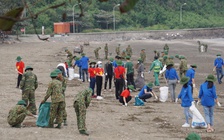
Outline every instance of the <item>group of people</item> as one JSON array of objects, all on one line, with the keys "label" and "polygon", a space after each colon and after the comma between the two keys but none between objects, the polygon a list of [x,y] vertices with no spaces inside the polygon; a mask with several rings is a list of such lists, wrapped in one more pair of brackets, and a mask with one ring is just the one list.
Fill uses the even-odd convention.
[{"label": "group of people", "polygon": [[[86,131],[85,122],[85,118],[86,110],[90,104],[91,98],[102,99],[101,93],[103,88],[103,80],[104,82],[104,91],[107,91],[107,84],[109,84],[109,91],[112,92],[112,84],[114,81],[115,89],[115,97],[122,105],[127,106],[132,97],[130,93],[139,89],[138,97],[146,103],[146,99],[153,97],[158,100],[156,93],[152,91],[154,86],[160,86],[159,77],[163,77],[167,84],[171,95],[171,101],[176,102],[181,99],[181,105],[184,109],[186,121],[182,127],[190,127],[189,118],[193,118],[188,108],[192,105],[193,97],[193,88],[195,88],[195,71],[198,66],[192,63],[191,68],[187,69],[187,59],[182,55],[176,55],[174,56],[180,60],[179,71],[179,77],[174,66],[173,56],[168,56],[169,48],[167,44],[163,48],[164,50],[160,53],[156,50],[153,52],[155,53],[154,60],[149,69],[148,73],[154,72],[154,82],[145,83],[145,73],[144,75],[145,68],[144,63],[146,60],[145,49],[141,49],[140,57],[136,66],[135,67],[131,60],[132,50],[129,45],[126,52],[125,59],[127,61],[122,61],[123,57],[119,56],[120,54],[119,50],[120,44],[116,49],[116,54],[115,59],[111,58],[108,59],[108,44],[105,45],[105,56],[106,62],[103,67],[103,62],[99,61],[89,61],[89,58],[83,53],[81,53],[81,58],[72,55],[72,54],[68,49],[64,50],[67,54],[68,62],[58,65],[56,69],[49,74],[53,81],[50,81],[46,95],[41,102],[43,105],[51,95],[51,106],[50,113],[49,128],[53,128],[54,124],[58,124],[55,128],[61,128],[61,124],[67,125],[66,121],[67,115],[65,108],[65,99],[66,81],[65,77],[69,76],[68,71],[68,67],[79,67],[79,78],[82,82],[89,81],[89,87],[78,93],[75,98],[74,106],[77,117],[77,123],[80,134],[89,135]],[[22,58],[18,55],[16,65],[18,73],[18,81],[16,87],[22,89],[22,100],[18,102],[16,107],[10,111],[8,119],[9,125],[17,127],[21,125],[21,121],[18,121],[25,115],[20,116],[20,114],[15,115],[16,110],[23,108],[22,113],[35,116],[37,111],[35,103],[35,97],[34,93],[38,86],[37,77],[33,72],[33,68],[28,65],[25,69],[25,73],[22,72],[25,66],[21,60]],[[214,83],[216,79],[213,75],[208,75],[205,80],[205,82],[201,84],[197,104],[201,103],[204,108],[206,122],[208,125],[207,132],[214,132],[213,123],[214,118],[213,114],[215,102],[220,106],[221,106],[217,99],[216,90]],[[221,54],[217,54],[217,58],[214,62],[214,69],[217,73],[217,78],[220,85],[223,76],[222,69],[224,63],[221,57]],[[176,93],[175,91],[177,82],[183,85],[179,95],[176,98]],[[137,74],[136,80],[134,80],[134,68],[136,68]],[[160,71],[165,68],[164,74]],[[96,87],[96,96],[95,93],[95,85]]]}]

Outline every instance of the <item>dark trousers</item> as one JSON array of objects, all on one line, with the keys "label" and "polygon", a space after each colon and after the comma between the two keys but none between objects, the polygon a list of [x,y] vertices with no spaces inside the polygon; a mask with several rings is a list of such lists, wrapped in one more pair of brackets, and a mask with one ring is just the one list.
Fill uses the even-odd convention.
[{"label": "dark trousers", "polygon": [[86,79],[88,82],[88,70],[86,69],[82,69],[82,74],[83,82],[85,82],[85,76],[86,74]]},{"label": "dark trousers", "polygon": [[83,68],[79,67],[79,79],[82,79],[82,69]]},{"label": "dark trousers", "polygon": [[107,75],[105,79],[104,89],[107,89],[107,83],[109,79],[109,89],[111,89],[112,79],[112,75]]},{"label": "dark trousers", "polygon": [[193,84],[191,83],[190,85],[192,89],[192,96],[193,94]]},{"label": "dark trousers", "polygon": [[126,75],[127,77],[127,85],[133,85],[135,89],[136,87],[134,81],[134,73],[130,73]]},{"label": "dark trousers", "polygon": [[[125,104],[122,96],[120,96],[119,100],[120,104],[121,102],[124,106]],[[129,96],[126,98],[126,103],[128,103],[132,98],[133,97]]]},{"label": "dark trousers", "polygon": [[119,99],[120,95],[123,90],[124,83],[124,79],[116,79],[115,86],[115,90],[116,94],[115,92],[116,99]]},{"label": "dark trousers", "polygon": [[62,73],[63,77],[66,77],[66,74],[63,66],[58,66],[57,69],[59,69]]},{"label": "dark trousers", "polygon": [[221,79],[222,81],[223,75],[222,67],[220,68],[216,68],[217,79],[219,84],[220,84],[222,83]]},{"label": "dark trousers", "polygon": [[138,97],[144,101],[147,99],[152,97],[152,95],[150,94],[145,94],[141,96]]},{"label": "dark trousers", "polygon": [[97,96],[101,96],[102,84],[103,79],[102,76],[96,76],[96,85],[97,87],[96,88]]},{"label": "dark trousers", "polygon": [[92,92],[92,97],[94,95],[94,91],[96,82],[96,78],[94,77],[90,77],[90,87],[93,91]]},{"label": "dark trousers", "polygon": [[22,74],[18,74],[17,85],[18,88],[20,84],[20,82],[22,79]]}]

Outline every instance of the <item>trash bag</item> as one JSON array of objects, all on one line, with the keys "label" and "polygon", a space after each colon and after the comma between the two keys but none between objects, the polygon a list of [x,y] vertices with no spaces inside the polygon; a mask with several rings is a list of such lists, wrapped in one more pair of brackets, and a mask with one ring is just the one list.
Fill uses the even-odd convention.
[{"label": "trash bag", "polygon": [[144,106],[144,102],[137,96],[135,96],[135,101],[134,106]]},{"label": "trash bag", "polygon": [[39,108],[39,112],[37,122],[36,120],[36,125],[40,127],[47,127],[49,122],[49,117],[50,117],[49,113],[50,115],[50,110],[51,102],[45,102],[44,104],[40,104]]},{"label": "trash bag", "polygon": [[160,96],[159,100],[162,102],[166,102],[166,101],[168,98],[168,87],[164,86],[162,87],[160,87],[159,91],[160,89]]},{"label": "trash bag", "polygon": [[203,117],[196,107],[195,104],[195,102],[193,101],[191,106],[190,109],[190,110],[192,113],[193,118],[192,119],[192,126],[191,124],[192,128],[207,128],[207,125]]}]

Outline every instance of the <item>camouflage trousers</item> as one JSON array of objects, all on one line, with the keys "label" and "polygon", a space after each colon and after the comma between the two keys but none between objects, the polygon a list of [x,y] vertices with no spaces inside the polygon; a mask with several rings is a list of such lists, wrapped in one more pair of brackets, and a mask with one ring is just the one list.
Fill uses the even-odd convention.
[{"label": "camouflage trousers", "polygon": [[[62,112],[63,115],[62,116],[63,120],[67,120],[67,113],[65,107],[66,109],[66,103],[64,101],[64,107],[65,105],[63,112],[62,110],[63,114]],[[57,118],[56,121],[57,122],[58,122]]]},{"label": "camouflage trousers", "polygon": [[61,124],[63,120],[63,112],[65,109],[65,102],[60,102],[56,103],[51,103],[50,113],[49,126],[53,126],[54,124],[54,120],[56,119],[58,124]]},{"label": "camouflage trousers", "polygon": [[26,102],[27,106],[27,110],[29,110],[32,114],[36,114],[37,108],[36,109],[35,98],[35,91],[33,90],[25,90],[27,91],[23,91],[22,94],[22,100],[24,100]]},{"label": "camouflage trousers", "polygon": [[105,59],[108,59],[108,52],[105,52]]},{"label": "camouflage trousers", "polygon": [[182,70],[184,71],[179,71],[180,80],[184,75],[185,77],[186,71],[186,70]]},{"label": "camouflage trousers", "polygon": [[99,57],[99,53],[95,52],[95,58],[98,59]]},{"label": "camouflage trousers", "polygon": [[17,126],[15,125],[20,125],[24,120],[26,116],[26,114],[25,113],[21,113],[21,114],[14,116],[8,116],[7,120],[9,125],[11,125],[13,127]]},{"label": "camouflage trousers", "polygon": [[77,122],[78,130],[87,130],[86,127],[85,123],[86,117],[86,107],[84,103],[75,102],[75,104],[74,105],[77,118]]}]

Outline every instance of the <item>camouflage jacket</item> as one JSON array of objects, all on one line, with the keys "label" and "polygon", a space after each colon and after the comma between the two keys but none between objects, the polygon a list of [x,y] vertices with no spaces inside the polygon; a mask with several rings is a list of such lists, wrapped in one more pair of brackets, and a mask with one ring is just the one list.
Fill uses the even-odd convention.
[{"label": "camouflage jacket", "polygon": [[132,48],[128,47],[127,46],[126,51],[127,55],[130,56],[132,55]]},{"label": "camouflage jacket", "polygon": [[44,97],[44,101],[46,101],[51,95],[51,102],[54,103],[60,102],[64,101],[64,95],[62,93],[62,84],[59,80],[55,79],[54,79],[49,83],[47,93],[46,91],[46,96]]},{"label": "camouflage jacket", "polygon": [[59,80],[62,84],[62,94],[64,95],[66,94],[64,94],[67,86],[67,79],[65,79],[62,75],[62,79],[61,81],[58,77],[57,80]]},{"label": "camouflage jacket", "polygon": [[146,53],[145,52],[141,52],[140,55],[141,58],[144,62],[146,58]]},{"label": "camouflage jacket", "polygon": [[87,109],[91,101],[91,99],[92,91],[88,89],[86,89],[78,93],[75,97],[73,106],[75,107],[75,103],[82,104],[84,104]]},{"label": "camouflage jacket", "polygon": [[32,71],[28,71],[24,73],[22,77],[22,79],[20,83],[20,89],[24,91],[29,90],[35,90],[38,86],[37,77]]},{"label": "camouflage jacket", "polygon": [[69,50],[67,53],[67,57],[69,58],[73,58],[73,56],[71,52]]},{"label": "camouflage jacket", "polygon": [[12,124],[16,122],[18,120],[16,120],[18,116],[19,115],[23,113],[25,113],[27,115],[31,115],[32,113],[28,111],[26,107],[22,105],[16,105],[16,106],[12,108],[9,112],[8,118],[7,119],[9,124]]},{"label": "camouflage jacket", "polygon": [[107,52],[108,52],[108,48],[107,44],[104,48],[104,51]]},{"label": "camouflage jacket", "polygon": [[179,69],[181,71],[187,71],[188,67],[187,69],[187,60],[185,59],[181,59]]},{"label": "camouflage jacket", "polygon": [[120,54],[120,47],[116,47],[116,53],[119,54]]}]

